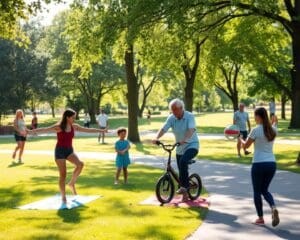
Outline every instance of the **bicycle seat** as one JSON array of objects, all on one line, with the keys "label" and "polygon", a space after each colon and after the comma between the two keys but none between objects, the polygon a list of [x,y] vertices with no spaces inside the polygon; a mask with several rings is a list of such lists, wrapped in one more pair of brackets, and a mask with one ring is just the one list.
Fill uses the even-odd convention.
[{"label": "bicycle seat", "polygon": [[196,162],[196,160],[192,159],[188,161],[188,165],[192,164]]}]

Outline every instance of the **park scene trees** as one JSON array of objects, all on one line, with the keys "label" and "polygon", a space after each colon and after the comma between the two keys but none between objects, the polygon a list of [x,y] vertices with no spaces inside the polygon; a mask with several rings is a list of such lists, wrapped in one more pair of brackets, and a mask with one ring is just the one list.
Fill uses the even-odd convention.
[{"label": "park scene trees", "polygon": [[[82,125],[85,113],[89,114],[91,126],[98,128],[97,116],[102,108],[109,117],[108,145],[101,146],[101,151],[108,154],[114,151],[115,130],[122,126],[127,128],[127,138],[132,144],[133,155],[163,155],[149,141],[164,123],[169,113],[168,103],[175,98],[183,99],[187,111],[194,113],[202,147],[197,158],[236,164],[250,164],[252,155],[236,159],[235,142],[224,141],[224,128],[233,123],[233,113],[239,109],[239,103],[244,102],[250,116],[251,126],[255,126],[254,111],[256,107],[262,106],[269,110],[269,102],[276,101],[276,114],[279,120],[277,157],[279,169],[300,173],[299,135],[300,131],[300,0],[147,0],[2,0],[0,4],[0,134],[12,134],[14,114],[17,109],[24,110],[27,126],[32,112],[37,111],[40,126],[45,127],[57,123],[65,109],[72,108],[77,112],[76,122]],[[146,218],[147,229],[139,229],[133,239],[151,239],[151,234],[159,234],[152,239],[183,239],[194,230],[198,223],[191,221],[191,225],[186,231],[181,227],[177,234],[175,229],[169,236],[163,228],[163,222],[149,228],[149,223],[165,217],[171,223],[173,215],[164,210],[163,216],[157,211],[153,220],[146,209],[142,214],[135,208],[127,213],[133,217],[127,224],[136,225],[140,215]],[[95,135],[79,135],[77,144],[79,151],[100,152]],[[30,151],[48,151],[54,136],[50,134],[38,139],[33,138],[28,145]],[[97,186],[89,176],[101,170],[94,158],[83,182],[96,190]],[[4,150],[13,148],[13,140],[5,137],[1,141],[0,158],[9,156]],[[110,174],[102,174],[98,182],[109,197],[114,197],[106,179]],[[151,192],[153,183],[145,177],[141,185],[143,198]],[[112,239],[128,236],[125,228],[119,232],[108,228],[108,236]],[[136,167],[133,178],[139,179],[139,172],[145,172],[155,178],[160,173],[147,169]],[[55,13],[47,24],[42,21],[45,11],[51,5]],[[203,219],[207,211],[199,210],[184,214],[185,220],[198,214]],[[57,213],[66,222],[75,222],[66,213]],[[12,195],[17,196],[17,187],[12,183],[13,190],[5,189],[3,196],[11,191]],[[52,182],[53,170],[44,165],[49,175],[49,189]],[[128,186],[132,198],[140,198],[134,191],[134,186]],[[113,170],[109,162],[102,164],[108,172]],[[118,199],[122,204],[122,210],[132,203]],[[71,235],[58,232],[58,236],[68,239]],[[32,178],[42,179],[41,172],[36,172]],[[25,194],[18,198],[18,204],[27,198]],[[127,222],[124,212],[120,211],[121,220]],[[10,199],[0,203],[9,208]],[[80,211],[72,215],[79,222]],[[35,189],[37,197],[46,193]],[[178,218],[172,226],[183,223]],[[108,217],[109,213],[103,206],[104,215]],[[126,193],[120,190],[120,195],[125,199]],[[9,166],[10,170],[17,174],[16,169]],[[11,237],[16,236],[17,232],[11,231]],[[166,136],[167,141],[173,141],[172,137]],[[13,181],[8,173],[7,178],[9,182]],[[114,226],[114,221],[105,219]],[[284,236],[294,239],[292,234]],[[87,219],[93,215],[89,211]],[[132,226],[129,232],[135,232]],[[95,235],[100,233],[95,229]],[[7,133],[6,128],[12,129]]]}]

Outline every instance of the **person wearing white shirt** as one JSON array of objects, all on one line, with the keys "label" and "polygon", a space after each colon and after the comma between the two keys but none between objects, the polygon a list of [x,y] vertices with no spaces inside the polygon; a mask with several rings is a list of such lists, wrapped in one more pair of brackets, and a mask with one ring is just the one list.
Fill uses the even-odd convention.
[{"label": "person wearing white shirt", "polygon": [[[108,116],[105,114],[103,109],[102,108],[100,113],[97,117],[98,124],[100,129],[104,129],[108,128]],[[98,138],[98,142],[100,142],[100,138],[102,137],[102,144],[104,144],[105,132],[103,132],[99,134]]]},{"label": "person wearing white shirt", "polygon": [[85,113],[84,120],[84,127],[89,128],[90,124],[90,117],[88,113]]},{"label": "person wearing white shirt", "polygon": [[252,162],[251,174],[254,196],[254,202],[258,218],[253,224],[262,225],[264,224],[263,212],[262,195],[270,206],[272,211],[272,226],[274,227],[278,225],[280,221],[279,218],[279,214],[275,204],[274,199],[272,195],[268,189],[271,182],[275,174],[276,170],[276,160],[273,151],[273,146],[275,138],[277,134],[277,129],[270,123],[267,112],[265,108],[262,107],[255,110],[255,119],[257,126],[253,128],[248,137],[246,141],[244,141],[241,136],[240,140],[244,148],[249,148],[252,143],[254,143],[254,154]]},{"label": "person wearing white shirt", "polygon": [[[239,127],[240,132],[240,136],[242,136],[242,139],[245,140],[247,139],[248,133],[249,130],[250,133],[251,128],[250,119],[249,121],[249,116],[248,112],[244,111],[245,107],[244,103],[240,103],[239,106],[239,110],[234,113],[233,120],[233,124]],[[241,148],[241,143],[238,137],[237,142],[237,150],[239,159],[241,156],[241,152],[240,154]],[[250,152],[244,149],[244,154],[246,155],[250,154]],[[247,122],[248,127],[248,132],[247,130],[246,124]]]}]

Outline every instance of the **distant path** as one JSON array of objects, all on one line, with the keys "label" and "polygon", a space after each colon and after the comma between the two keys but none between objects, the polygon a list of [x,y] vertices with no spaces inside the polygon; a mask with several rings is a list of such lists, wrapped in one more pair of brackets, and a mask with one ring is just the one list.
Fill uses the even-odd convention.
[{"label": "distant path", "polygon": [[[260,240],[275,240],[279,239],[300,240],[300,193],[299,189],[300,175],[285,171],[277,171],[273,182],[270,189],[274,195],[280,214],[281,222],[279,226],[275,228],[271,228],[271,217],[269,208],[264,201],[266,227],[253,226],[251,222],[256,219],[255,211],[252,199],[252,189],[250,181],[250,165],[226,163],[222,162],[200,160],[191,166],[191,172],[196,172],[200,174],[204,185],[209,193],[209,200],[211,204],[206,218],[201,226],[192,234],[186,239],[191,240],[247,240],[251,239]],[[143,156],[131,155],[133,162],[160,168],[163,168],[162,157],[152,156]],[[111,160],[115,158],[115,153],[84,152],[76,152],[82,159],[88,159]],[[53,151],[48,151],[26,150],[24,154],[53,155]],[[11,150],[0,150],[0,153],[7,153],[11,154]]]}]

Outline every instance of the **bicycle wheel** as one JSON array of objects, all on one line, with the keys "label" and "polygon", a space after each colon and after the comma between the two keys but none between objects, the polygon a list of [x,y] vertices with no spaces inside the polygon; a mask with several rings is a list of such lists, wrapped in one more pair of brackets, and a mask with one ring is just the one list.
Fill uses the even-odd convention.
[{"label": "bicycle wheel", "polygon": [[197,174],[195,173],[189,176],[189,185],[188,194],[190,199],[193,200],[197,199],[199,197],[202,190],[202,184],[200,176]]},{"label": "bicycle wheel", "polygon": [[156,185],[156,196],[159,202],[163,203],[167,203],[171,201],[174,195],[174,184],[170,175],[168,174],[164,174],[166,175],[161,176],[157,182]]}]

